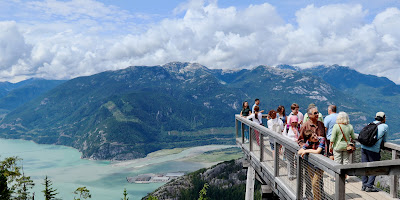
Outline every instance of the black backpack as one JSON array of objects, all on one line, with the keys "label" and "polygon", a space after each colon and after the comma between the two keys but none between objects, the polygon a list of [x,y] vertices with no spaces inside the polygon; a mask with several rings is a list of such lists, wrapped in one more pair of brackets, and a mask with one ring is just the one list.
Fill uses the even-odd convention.
[{"label": "black backpack", "polygon": [[380,122],[377,124],[373,123],[370,123],[361,130],[358,137],[358,141],[362,144],[366,146],[373,146],[380,138],[378,140],[377,136],[378,130],[378,125],[382,123]]}]

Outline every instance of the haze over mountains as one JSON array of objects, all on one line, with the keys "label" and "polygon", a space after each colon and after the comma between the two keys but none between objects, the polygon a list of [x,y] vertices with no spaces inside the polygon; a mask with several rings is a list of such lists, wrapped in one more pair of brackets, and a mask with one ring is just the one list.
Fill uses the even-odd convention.
[{"label": "haze over mountains", "polygon": [[[292,102],[300,103],[302,113],[310,103],[315,103],[325,116],[328,104],[337,104],[340,111],[345,111],[350,114],[351,122],[357,130],[373,119],[375,112],[382,110],[387,113],[391,135],[390,139],[399,139],[400,135],[391,134],[400,132],[397,125],[397,117],[394,112],[399,108],[400,96],[399,86],[385,78],[362,74],[349,68],[337,66],[312,68],[303,70],[283,65],[276,68],[263,66],[259,66],[249,70],[232,71],[212,70],[199,64],[174,62],[161,66],[137,66],[115,71],[109,71],[86,77],[79,77],[65,82],[41,80],[43,84],[37,84],[24,89],[9,83],[0,83],[0,108],[7,109],[2,113],[6,114],[0,125],[0,137],[32,140],[39,143],[57,144],[71,146],[80,150],[85,158],[100,159],[129,159],[142,157],[153,151],[166,148],[195,146],[209,144],[234,144],[234,114],[240,112],[242,102],[247,99],[252,105],[255,98],[261,98],[261,108],[267,111],[281,105],[286,106],[288,115]],[[2,100],[10,96],[20,103],[10,107],[10,101]]]}]

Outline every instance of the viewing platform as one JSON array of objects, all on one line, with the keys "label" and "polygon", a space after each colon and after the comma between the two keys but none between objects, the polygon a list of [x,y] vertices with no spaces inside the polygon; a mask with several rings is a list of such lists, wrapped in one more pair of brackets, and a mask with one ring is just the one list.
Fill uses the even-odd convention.
[{"label": "viewing platform", "polygon": [[[352,199],[365,199],[369,200],[376,199],[380,200],[389,199],[398,199],[400,195],[398,188],[400,171],[400,146],[389,142],[384,143],[384,148],[381,152],[382,157],[381,161],[361,163],[361,145],[356,140],[357,150],[352,155],[350,160],[351,164],[346,165],[342,165],[320,154],[309,154],[302,158],[296,154],[300,148],[296,142],[289,141],[287,137],[273,132],[267,128],[238,115],[235,116],[236,143],[242,149],[249,164],[248,166],[246,190],[246,200],[254,199],[254,182],[255,178],[261,182],[262,186],[262,195],[267,196],[274,193],[282,199],[295,199],[299,200],[308,199],[333,199],[337,200]],[[390,186],[383,191],[375,192],[369,192],[361,191],[362,183],[360,177],[364,175],[381,175],[388,176]],[[275,152],[271,148],[270,141],[275,146]],[[349,176],[347,182],[345,178],[347,174]],[[374,184],[377,185],[377,179]]]}]

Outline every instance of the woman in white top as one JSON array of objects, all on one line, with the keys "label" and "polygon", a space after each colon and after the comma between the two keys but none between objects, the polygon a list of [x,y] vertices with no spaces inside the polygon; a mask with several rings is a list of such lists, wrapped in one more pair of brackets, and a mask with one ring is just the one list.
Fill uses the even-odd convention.
[{"label": "woman in white top", "polygon": [[262,124],[262,114],[263,113],[259,112],[259,108],[260,107],[256,106],[254,108],[254,113],[250,114],[252,115],[247,116],[247,119],[251,119],[252,121],[260,124],[261,126]]},{"label": "woman in white top", "polygon": [[[298,118],[296,115],[292,115],[288,120],[289,129],[288,130],[286,134],[286,137],[290,138],[289,139],[297,144],[297,142],[299,135],[298,122]],[[285,151],[285,157],[287,158],[287,162],[288,174],[289,180],[292,180],[296,178],[295,173],[295,155],[294,153],[289,151]]]},{"label": "woman in white top", "polygon": [[[282,134],[283,128],[283,121],[277,117],[277,114],[275,110],[270,110],[268,116],[269,114],[270,119],[267,121],[268,129],[269,129],[274,132],[278,134]],[[270,146],[272,150],[273,154],[274,152],[274,141],[271,137],[270,140]]]},{"label": "woman in white top", "polygon": [[[251,119],[252,121],[261,125],[262,125],[262,114],[263,113],[259,112],[259,108],[260,107],[256,106],[254,108],[254,113],[252,113],[249,117],[248,115],[247,119]],[[251,129],[254,130],[255,138],[257,142],[258,145],[260,145],[260,143],[259,132],[255,129]]]}]

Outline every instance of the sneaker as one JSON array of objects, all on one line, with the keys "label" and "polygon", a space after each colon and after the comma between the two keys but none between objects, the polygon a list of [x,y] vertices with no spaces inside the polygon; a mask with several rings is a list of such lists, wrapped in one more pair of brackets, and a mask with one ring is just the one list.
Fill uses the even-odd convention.
[{"label": "sneaker", "polygon": [[374,187],[366,187],[365,190],[365,192],[379,192],[379,190]]},{"label": "sneaker", "polygon": [[361,191],[365,191],[366,189],[366,187],[364,186],[362,186]]}]

